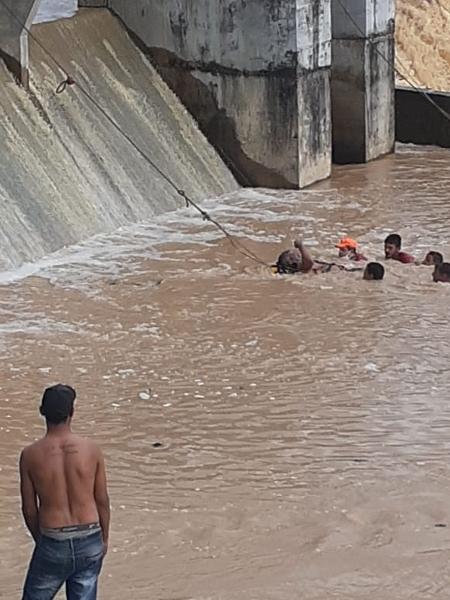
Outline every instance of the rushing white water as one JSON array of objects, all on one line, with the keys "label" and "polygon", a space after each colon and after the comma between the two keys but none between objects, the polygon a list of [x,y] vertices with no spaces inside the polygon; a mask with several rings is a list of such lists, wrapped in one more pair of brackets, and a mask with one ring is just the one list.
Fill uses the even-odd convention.
[{"label": "rushing white water", "polygon": [[[10,269],[100,233],[106,233],[181,206],[183,201],[173,188],[157,174],[75,86],[56,96],[55,89],[64,76],[42,49],[31,43],[31,94],[27,94],[13,82],[6,69],[0,68],[0,153],[5,159],[0,162],[0,270]],[[34,32],[50,52],[111,116],[170,177],[176,186],[183,189],[196,201],[234,190],[237,186],[228,170],[200,132],[191,117],[131,41],[118,21],[106,10],[85,9],[74,18],[35,27]]]},{"label": "rushing white water", "polygon": [[38,23],[50,22],[58,19],[71,17],[75,15],[78,8],[78,0],[41,0],[38,11],[33,22]]}]

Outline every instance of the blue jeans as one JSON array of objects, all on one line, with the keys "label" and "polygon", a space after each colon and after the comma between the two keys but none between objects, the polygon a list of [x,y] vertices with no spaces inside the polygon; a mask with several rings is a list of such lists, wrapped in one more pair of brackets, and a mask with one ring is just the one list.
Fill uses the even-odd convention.
[{"label": "blue jeans", "polygon": [[103,558],[103,547],[102,536],[99,531],[86,537],[75,538],[63,541],[56,540],[45,536],[41,537],[34,550],[26,580],[22,600],[52,600],[65,582],[67,600],[96,600],[98,577],[101,570]]}]

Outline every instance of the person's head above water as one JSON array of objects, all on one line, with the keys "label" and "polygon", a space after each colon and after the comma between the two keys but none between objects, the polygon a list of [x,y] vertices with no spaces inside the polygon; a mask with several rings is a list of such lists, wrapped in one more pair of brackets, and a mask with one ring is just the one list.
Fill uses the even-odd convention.
[{"label": "person's head above water", "polygon": [[76,397],[76,391],[71,387],[66,385],[58,384],[57,385],[47,388],[43,395],[40,410],[41,415],[45,417],[48,425],[59,425],[68,422],[73,415],[74,409],[74,404]]},{"label": "person's head above water", "polygon": [[364,262],[368,260],[359,250],[359,245],[357,241],[349,237],[344,237],[346,238],[342,238],[336,246],[340,258],[347,258],[352,261],[357,262]]},{"label": "person's head above water", "polygon": [[300,252],[297,248],[294,248],[289,250],[282,252],[278,258],[276,267],[278,274],[291,274],[300,272],[302,269],[302,256]]},{"label": "person's head above water", "polygon": [[395,258],[400,252],[402,245],[402,240],[400,234],[391,234],[386,237],[384,242],[385,252],[385,256],[387,259],[391,258]]},{"label": "person's head above water", "polygon": [[443,262],[443,263],[436,265],[433,274],[433,278],[434,282],[450,283],[450,263]]},{"label": "person's head above water", "polygon": [[384,266],[377,262],[372,262],[367,264],[363,274],[363,280],[383,280],[385,272]]},{"label": "person's head above water", "polygon": [[441,253],[434,251],[429,251],[422,263],[424,265],[432,266],[437,265],[438,265],[444,262],[443,256]]},{"label": "person's head above water", "polygon": [[416,262],[413,256],[405,252],[401,251],[402,244],[402,240],[399,234],[390,234],[385,240],[384,244],[385,254],[386,259],[391,259],[399,262],[405,264],[412,264]]},{"label": "person's head above water", "polygon": [[342,238],[336,247],[339,251],[339,257],[343,257],[356,252],[358,247],[358,243],[353,239],[348,237],[346,238]]}]

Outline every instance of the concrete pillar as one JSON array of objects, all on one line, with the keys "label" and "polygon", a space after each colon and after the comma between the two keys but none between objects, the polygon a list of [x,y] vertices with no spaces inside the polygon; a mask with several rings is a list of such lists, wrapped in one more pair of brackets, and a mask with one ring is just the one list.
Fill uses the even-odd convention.
[{"label": "concrete pillar", "polygon": [[298,70],[297,86],[298,90],[298,119],[299,133],[298,138],[299,150],[298,182],[301,188],[329,176],[331,172],[331,104],[330,100],[331,30],[331,19],[330,0],[297,0],[297,48]]},{"label": "concrete pillar", "polygon": [[29,63],[28,34],[26,30],[31,28],[33,21],[39,7],[40,0],[3,0],[7,8],[0,4],[0,56],[17,79],[24,87],[28,88],[29,74]]},{"label": "concrete pillar", "polygon": [[395,11],[394,0],[332,0],[332,110],[333,132],[333,153],[334,161],[340,163],[363,163],[393,151],[395,142],[395,122],[394,25]]},{"label": "concrete pillar", "polygon": [[165,80],[197,120],[206,137],[216,147],[242,184],[269,187],[302,187],[330,175],[331,147],[329,98],[331,59],[330,53],[331,41],[330,0],[163,0],[110,0],[109,6],[135,35],[135,39],[157,67]]}]

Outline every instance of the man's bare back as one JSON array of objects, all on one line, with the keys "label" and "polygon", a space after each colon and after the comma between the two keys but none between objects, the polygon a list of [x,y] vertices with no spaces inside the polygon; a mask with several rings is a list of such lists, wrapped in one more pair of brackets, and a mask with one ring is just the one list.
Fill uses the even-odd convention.
[{"label": "man's bare back", "polygon": [[59,433],[49,433],[43,438],[25,449],[21,458],[21,471],[24,486],[33,489],[39,500],[39,528],[56,528],[96,522],[100,519],[96,501],[96,489],[100,492],[104,478],[104,467],[101,452],[94,443],[68,431]]},{"label": "man's bare back", "polygon": [[39,412],[46,418],[47,432],[43,438],[23,450],[20,459],[20,473],[22,510],[26,524],[36,543],[24,588],[23,600],[51,600],[65,583],[68,599],[95,600],[97,593],[97,581],[108,545],[110,510],[104,461],[102,453],[96,444],[71,432],[71,423],[76,395],[75,390],[69,386],[58,385],[46,389]]}]

